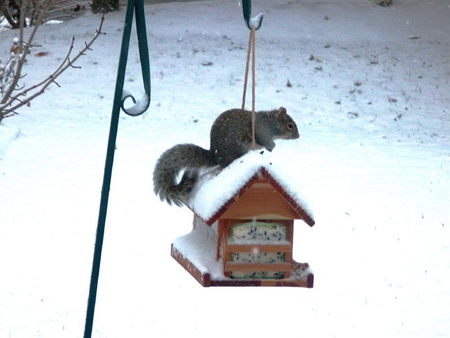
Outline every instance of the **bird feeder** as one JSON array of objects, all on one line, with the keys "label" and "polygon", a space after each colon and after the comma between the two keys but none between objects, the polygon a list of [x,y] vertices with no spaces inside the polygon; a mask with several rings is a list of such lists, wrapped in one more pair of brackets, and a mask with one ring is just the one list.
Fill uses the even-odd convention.
[{"label": "bird feeder", "polygon": [[182,265],[203,287],[214,286],[291,286],[313,288],[314,276],[308,263],[298,263],[292,258],[294,239],[294,220],[300,220],[312,227],[315,223],[303,200],[286,179],[277,169],[260,154],[256,152],[251,152],[236,160],[217,175],[210,174],[203,177],[191,193],[188,204],[194,214],[193,229],[190,233],[175,240],[171,248],[171,256]]}]

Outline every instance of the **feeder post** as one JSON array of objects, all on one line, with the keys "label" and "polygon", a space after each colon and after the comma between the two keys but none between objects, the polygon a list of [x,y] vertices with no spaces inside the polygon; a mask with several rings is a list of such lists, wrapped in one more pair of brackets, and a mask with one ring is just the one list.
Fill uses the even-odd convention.
[{"label": "feeder post", "polygon": [[[102,250],[109,197],[114,157],[120,111],[121,107],[127,115],[137,116],[145,112],[148,108],[150,104],[150,66],[147,39],[145,21],[144,4],[143,0],[128,0],[122,43],[120,54],[112,112],[105,164],[97,229],[96,235],[88,301],[85,325],[84,338],[90,338],[92,334],[93,323],[100,268]],[[143,81],[145,93],[144,100],[144,104],[139,102],[130,94],[124,92],[124,81],[129,49],[129,45],[134,11],[136,14],[136,26],[138,37],[139,51]],[[124,102],[127,98],[131,98],[136,105],[127,109],[124,108]]]}]

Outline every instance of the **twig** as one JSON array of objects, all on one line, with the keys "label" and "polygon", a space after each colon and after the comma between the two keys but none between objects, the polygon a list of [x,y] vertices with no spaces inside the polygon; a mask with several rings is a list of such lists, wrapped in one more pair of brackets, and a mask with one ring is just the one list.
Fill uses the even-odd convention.
[{"label": "twig", "polygon": [[[12,99],[12,93],[15,89],[19,80],[22,69],[25,62],[25,59],[38,28],[41,21],[45,12],[44,8],[40,13],[40,15],[37,23],[34,27],[29,38],[28,43],[24,43],[23,40],[18,42],[22,45],[21,52],[18,63],[14,78],[9,87],[6,91],[0,103],[0,111],[3,115],[3,105],[8,102]],[[46,7],[50,1],[46,0],[44,4]],[[20,14],[23,16],[23,12]],[[21,21],[23,20],[21,17]],[[23,31],[23,27],[21,30]]]},{"label": "twig", "polygon": [[[82,67],[73,65],[81,56],[85,55],[88,50],[92,50],[91,46],[99,36],[104,34],[102,30],[104,20],[104,16],[102,16],[99,26],[94,36],[89,42],[85,42],[85,47],[76,54],[72,60],[70,57],[74,48],[75,37],[73,37],[68,51],[65,57],[58,67],[54,72],[41,82],[12,95],[12,93],[16,87],[23,64],[24,58],[29,47],[29,43],[25,45],[24,51],[19,62],[20,68],[18,67],[13,81],[9,86],[8,90],[0,103],[0,114],[6,117],[12,114],[16,114],[17,109],[25,105],[29,105],[31,101],[45,92],[49,85],[53,83],[60,87],[56,80],[60,75],[66,71],[69,67],[78,69]],[[22,98],[34,91],[34,93],[25,99]],[[36,28],[35,28],[29,42],[31,41],[34,36]],[[18,100],[20,96],[22,99]]]}]

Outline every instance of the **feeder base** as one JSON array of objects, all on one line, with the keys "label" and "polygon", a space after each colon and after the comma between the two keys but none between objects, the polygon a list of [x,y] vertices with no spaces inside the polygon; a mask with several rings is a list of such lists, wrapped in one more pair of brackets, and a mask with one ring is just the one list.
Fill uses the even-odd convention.
[{"label": "feeder base", "polygon": [[[216,261],[214,257],[202,256],[194,259],[189,259],[177,246],[175,242],[171,246],[171,256],[204,287],[217,286],[280,286],[313,288],[314,280],[314,276],[307,263],[298,263],[293,261],[292,266],[291,277],[280,279],[234,279],[224,276],[220,271],[222,268],[222,260]],[[211,266],[213,260],[216,266]],[[201,259],[205,260],[203,263]]]}]

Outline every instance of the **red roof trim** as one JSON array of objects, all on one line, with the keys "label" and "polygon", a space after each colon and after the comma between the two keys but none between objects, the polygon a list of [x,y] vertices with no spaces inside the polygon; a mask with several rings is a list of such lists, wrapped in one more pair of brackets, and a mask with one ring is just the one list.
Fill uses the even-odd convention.
[{"label": "red roof trim", "polygon": [[292,196],[285,191],[285,190],[274,177],[273,178],[266,169],[262,167],[260,170],[262,172],[263,176],[267,178],[269,182],[295,211],[296,213],[300,215],[303,220],[311,227],[315,224],[315,222],[297,201],[294,200]]},{"label": "red roof trim", "polygon": [[260,177],[259,173],[268,180],[268,181],[286,201],[294,210],[308,225],[312,227],[315,223],[314,219],[312,219],[299,203],[295,201],[293,197],[289,195],[276,179],[272,176],[270,174],[264,167],[260,167],[254,175],[240,188],[238,192],[223,205],[210,219],[206,220],[202,219],[209,225],[212,225],[235,201],[237,199],[257,181]]}]

